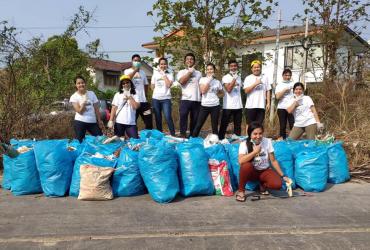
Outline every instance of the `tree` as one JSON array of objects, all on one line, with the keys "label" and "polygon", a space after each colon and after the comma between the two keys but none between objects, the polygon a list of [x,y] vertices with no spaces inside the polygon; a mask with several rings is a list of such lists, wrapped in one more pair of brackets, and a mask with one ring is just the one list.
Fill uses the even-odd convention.
[{"label": "tree", "polygon": [[257,30],[262,28],[262,21],[269,17],[272,12],[272,4],[274,4],[274,0],[257,1],[255,0],[189,0],[181,1],[159,0],[153,5],[153,10],[148,12],[148,15],[155,16],[159,19],[156,23],[155,31],[160,31],[163,33],[170,33],[174,31],[182,32],[182,36],[168,36],[167,39],[156,38],[160,45],[162,51],[166,50],[166,53],[171,54],[175,63],[181,62],[183,58],[184,52],[193,52],[197,57],[199,66],[203,68],[206,62],[214,62],[222,71],[226,59],[235,56],[234,47],[238,45],[246,44],[252,37],[252,33]]},{"label": "tree", "polygon": [[365,22],[369,22],[369,8],[370,4],[368,1],[352,0],[302,0],[305,7],[304,14],[297,14],[295,18],[305,19],[307,17],[314,28],[314,36],[318,38],[320,44],[322,44],[322,58],[320,58],[323,64],[324,81],[329,83],[334,81],[338,75],[338,71],[344,71],[338,61],[338,50],[340,43],[346,42],[344,36],[346,27],[352,26],[354,30],[357,30],[357,34],[361,35],[361,28],[364,29],[364,26],[360,27],[356,26],[356,23]]},{"label": "tree", "polygon": [[78,74],[84,75],[91,84],[92,82],[87,71],[89,55],[79,49],[78,44],[75,38],[76,34],[83,30],[92,17],[91,13],[80,7],[78,12],[71,21],[71,23],[63,34],[54,36],[50,38],[45,42],[36,37],[25,43],[20,42],[18,38],[19,34],[15,28],[8,25],[6,21],[1,22],[0,37],[0,64],[2,69],[0,69],[0,130],[3,138],[7,140],[12,136],[27,136],[28,126],[31,126],[29,119],[34,114],[36,114],[54,101],[67,97],[74,91],[73,79]]}]

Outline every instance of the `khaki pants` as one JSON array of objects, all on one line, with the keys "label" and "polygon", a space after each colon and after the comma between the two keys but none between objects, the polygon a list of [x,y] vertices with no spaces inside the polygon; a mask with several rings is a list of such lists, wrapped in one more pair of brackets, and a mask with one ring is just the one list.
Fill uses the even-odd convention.
[{"label": "khaki pants", "polygon": [[306,135],[307,139],[312,140],[314,141],[317,130],[317,123],[310,125],[306,127],[296,127],[294,126],[290,132],[289,137],[290,138],[294,140],[295,140],[301,137],[304,132],[306,132]]}]

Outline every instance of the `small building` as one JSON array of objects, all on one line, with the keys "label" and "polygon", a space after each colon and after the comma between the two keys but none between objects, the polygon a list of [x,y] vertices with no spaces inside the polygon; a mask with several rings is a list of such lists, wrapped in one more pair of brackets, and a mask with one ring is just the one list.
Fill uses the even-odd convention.
[{"label": "small building", "polygon": [[[103,59],[91,58],[90,61],[90,68],[88,69],[93,80],[96,85],[100,90],[104,91],[109,89],[116,90],[119,83],[119,77],[123,74],[124,70],[132,66],[132,62],[117,62]],[[142,67],[148,78],[149,82],[153,74],[153,68],[145,62],[142,62]]]},{"label": "small building", "polygon": [[[277,29],[269,29],[259,33],[250,41],[244,45],[242,41],[234,46],[236,54],[242,70],[242,78],[250,73],[250,61],[257,59],[261,59],[263,63],[262,73],[272,76],[274,71],[275,46]],[[297,81],[302,80],[303,76],[304,54],[303,40],[305,32],[305,26],[295,26],[293,27],[285,27],[280,30],[280,39],[278,65],[277,74],[280,81],[282,72],[286,68],[291,68],[293,75],[293,80]],[[362,55],[370,49],[370,45],[350,28],[346,27],[341,35],[341,39],[337,53],[337,61],[340,62],[337,70],[338,74],[348,73],[358,78],[362,70],[357,62],[361,59]],[[312,82],[321,82],[323,79],[323,47],[315,35],[320,34],[320,28],[310,27],[308,34],[310,38],[306,68],[305,80],[307,83]],[[142,45],[142,47],[156,51],[156,56],[160,56],[164,54],[166,48],[160,48],[159,43],[155,42],[150,42]],[[182,36],[185,34],[180,30],[175,30],[161,39],[165,39],[171,36]]]}]

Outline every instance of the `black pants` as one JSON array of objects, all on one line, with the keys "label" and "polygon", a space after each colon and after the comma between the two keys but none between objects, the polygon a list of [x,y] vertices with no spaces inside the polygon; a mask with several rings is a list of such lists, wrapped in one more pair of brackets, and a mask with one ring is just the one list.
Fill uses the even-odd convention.
[{"label": "black pants", "polygon": [[186,137],[186,133],[188,125],[188,118],[190,112],[190,134],[192,134],[196,124],[198,118],[200,106],[200,102],[197,101],[181,100],[180,103],[179,111],[180,115],[180,133],[182,137]]},{"label": "black pants", "polygon": [[220,140],[224,139],[225,135],[231,116],[233,117],[234,130],[234,134],[238,135],[239,137],[241,134],[242,112],[242,109],[223,109],[222,111],[222,115],[220,127],[218,135]]},{"label": "black pants", "polygon": [[209,107],[201,106],[199,112],[199,114],[195,128],[192,134],[190,134],[194,137],[200,136],[199,135],[200,131],[206,120],[209,114],[211,115],[211,119],[212,131],[213,134],[217,134],[218,132],[218,122],[220,111],[220,106]]},{"label": "black pants", "polygon": [[82,142],[85,137],[86,131],[88,131],[91,135],[95,136],[99,136],[102,135],[102,132],[97,123],[88,123],[76,120],[74,120],[74,124],[75,136],[79,141],[80,142]]},{"label": "black pants", "polygon": [[246,118],[248,126],[251,122],[257,121],[262,125],[263,125],[265,114],[265,109],[258,108],[254,108],[252,109],[246,109]]},{"label": "black pants", "polygon": [[140,106],[136,111],[136,123],[137,125],[137,120],[140,115],[145,125],[145,129],[153,129],[152,113],[150,104],[147,102],[140,102]]},{"label": "black pants", "polygon": [[294,123],[294,118],[293,114],[289,114],[286,109],[277,109],[278,119],[279,117],[280,131],[280,136],[284,139],[286,139],[287,135],[286,134],[286,127],[288,121],[289,125],[290,131],[293,127]]}]

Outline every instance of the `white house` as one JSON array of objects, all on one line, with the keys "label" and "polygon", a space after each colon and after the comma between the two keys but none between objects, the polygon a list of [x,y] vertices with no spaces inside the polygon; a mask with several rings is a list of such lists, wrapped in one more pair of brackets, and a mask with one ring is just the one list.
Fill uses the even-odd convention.
[{"label": "white house", "polygon": [[[274,69],[275,46],[276,40],[276,29],[270,29],[260,33],[257,38],[252,39],[247,45],[235,45],[235,51],[237,55],[236,59],[240,62],[243,77],[250,73],[250,62],[255,59],[262,59],[263,63],[262,70],[264,74],[270,75],[272,80]],[[296,81],[302,80],[302,70],[304,63],[304,50],[303,45],[302,47],[305,28],[304,26],[296,26],[294,27],[285,27],[280,30],[280,38],[278,64],[277,72],[278,76],[278,81],[281,80],[281,75],[284,68],[290,68],[293,73],[293,80]],[[356,76],[358,72],[356,61],[366,52],[370,50],[370,45],[363,39],[353,31],[347,27],[342,36],[337,53],[337,59],[341,65],[338,69],[338,73],[349,73]],[[318,41],[314,36],[315,32],[314,27],[309,27],[309,36],[311,39],[309,45],[305,79],[307,83],[314,82],[321,82],[323,78],[322,47]],[[157,56],[163,55],[163,48],[159,48],[159,44],[155,42],[150,42],[142,45],[145,48],[156,51]],[[184,32],[177,30],[165,36],[163,40],[172,35],[177,35],[182,36]]]},{"label": "white house", "polygon": [[[104,91],[110,89],[114,90],[118,87],[120,74],[123,74],[124,70],[132,66],[132,62],[118,62],[102,59],[90,58],[90,68],[88,69],[93,80],[96,85],[100,90]],[[144,62],[142,62],[142,67],[148,78],[148,82],[152,78],[153,70],[151,66]]]}]

